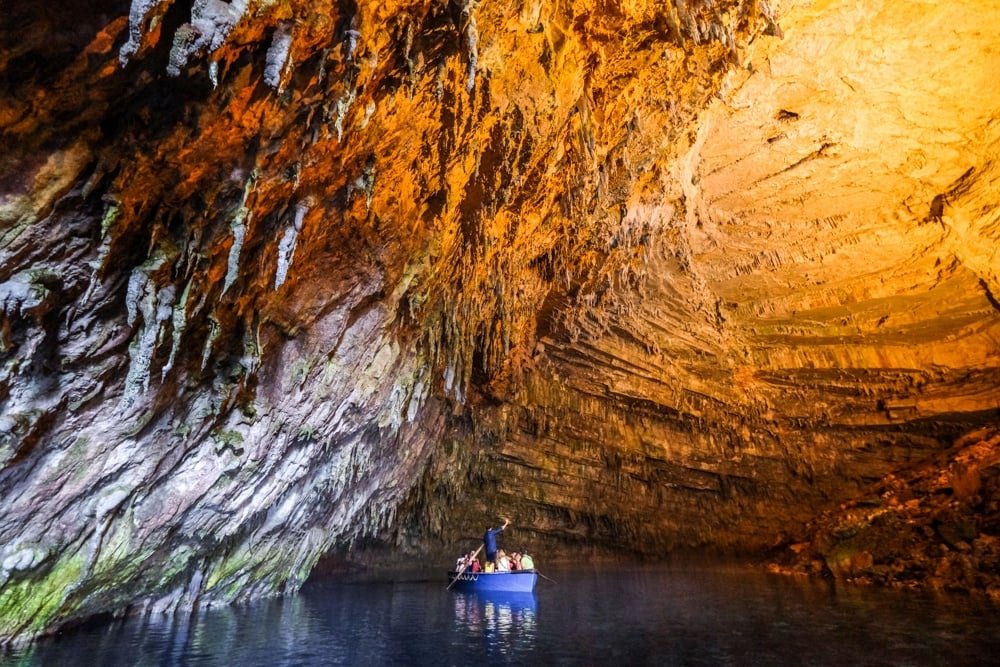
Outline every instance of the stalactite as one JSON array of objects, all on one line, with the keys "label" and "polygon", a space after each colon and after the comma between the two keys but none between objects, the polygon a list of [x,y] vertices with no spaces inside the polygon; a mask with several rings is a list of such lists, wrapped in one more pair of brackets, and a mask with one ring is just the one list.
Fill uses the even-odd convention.
[{"label": "stalactite", "polygon": [[210,323],[210,327],[209,334],[206,339],[203,350],[200,368],[203,372],[207,368],[210,360],[215,342],[221,333],[222,329],[215,315],[209,317]]},{"label": "stalactite", "polygon": [[353,86],[349,86],[347,90],[335,101],[333,122],[338,142],[342,142],[344,130],[344,121],[355,99],[355,91]]},{"label": "stalactite", "polygon": [[189,58],[204,49],[209,56],[221,47],[229,34],[245,13],[249,0],[233,0],[228,3],[217,0],[195,0],[191,12],[191,22],[181,25],[174,35],[167,68],[167,73],[172,76],[179,76],[182,70],[187,66]]},{"label": "stalactite", "polygon": [[290,51],[293,38],[291,24],[280,24],[273,34],[271,43],[266,54],[264,76],[265,83],[275,90],[282,91],[287,70],[291,67]]},{"label": "stalactite", "polygon": [[232,244],[229,252],[227,264],[227,270],[222,291],[223,295],[230,288],[237,278],[239,271],[239,261],[246,232],[246,222],[249,215],[249,210],[244,207],[240,207],[230,226],[232,233]]},{"label": "stalactite", "polygon": [[212,60],[209,64],[208,72],[209,78],[212,83],[213,89],[217,88],[219,83],[219,62],[216,60]]},{"label": "stalactite", "polygon": [[148,273],[144,270],[140,268],[133,271],[127,284],[126,299],[127,322],[130,327],[135,325],[137,316],[140,311],[141,302],[147,292],[147,285],[150,283]]},{"label": "stalactite", "polygon": [[97,258],[90,263],[92,271],[88,287],[83,297],[83,301],[88,301],[93,295],[100,281],[100,276],[104,269],[110,252],[112,238],[110,232],[120,216],[121,210],[120,205],[116,200],[108,203],[101,224],[101,244],[98,249]]},{"label": "stalactite", "polygon": [[302,228],[303,220],[310,207],[310,203],[306,200],[297,204],[293,223],[284,232],[279,243],[275,281],[275,289],[279,288],[285,282],[289,268],[291,267],[294,256],[296,241],[298,235]]},{"label": "stalactite", "polygon": [[127,41],[121,48],[119,52],[119,59],[122,66],[127,64],[131,56],[135,54],[141,45],[143,24],[150,11],[158,5],[162,4],[166,0],[132,0],[129,15],[129,32]]},{"label": "stalactite", "polygon": [[465,25],[463,37],[466,49],[468,62],[467,67],[467,75],[466,90],[471,93],[475,86],[478,63],[478,45],[479,35],[474,14],[474,3],[470,2],[463,11],[463,16],[465,19]]},{"label": "stalactite", "polygon": [[374,100],[370,100],[366,105],[363,117],[359,124],[358,130],[364,130],[368,125],[377,108]]},{"label": "stalactite", "polygon": [[168,360],[161,370],[161,381],[165,379],[169,371],[173,369],[180,346],[187,324],[187,304],[193,280],[189,280],[185,286],[179,301],[173,309],[172,320],[172,343],[169,355]]},{"label": "stalactite", "polygon": [[355,193],[360,192],[364,194],[366,205],[366,210],[370,210],[376,182],[376,168],[373,156],[369,156],[360,175],[348,184],[348,198],[351,198]]},{"label": "stalactite", "polygon": [[412,52],[413,48],[414,30],[414,24],[412,20],[407,20],[404,36],[403,55],[406,64],[407,72],[407,79],[409,86],[410,96],[412,99],[418,80],[417,65],[414,61]]},{"label": "stalactite", "polygon": [[227,270],[222,291],[224,295],[238,277],[240,256],[247,229],[251,216],[251,211],[247,206],[248,199],[258,178],[257,170],[253,170],[248,178],[244,187],[242,201],[235,213],[230,226],[233,236],[227,262]]},{"label": "stalactite", "polygon": [[173,285],[167,285],[158,291],[147,272],[166,261],[166,257],[158,257],[152,264],[135,270],[129,284],[129,324],[134,326],[138,313],[142,314],[142,323],[129,348],[130,364],[124,384],[120,406],[123,410],[132,407],[138,397],[149,389],[150,366],[163,323],[171,317],[176,292]]},{"label": "stalactite", "polygon": [[357,30],[352,28],[345,31],[346,59],[349,63],[352,61],[360,40],[361,38],[361,33]]}]

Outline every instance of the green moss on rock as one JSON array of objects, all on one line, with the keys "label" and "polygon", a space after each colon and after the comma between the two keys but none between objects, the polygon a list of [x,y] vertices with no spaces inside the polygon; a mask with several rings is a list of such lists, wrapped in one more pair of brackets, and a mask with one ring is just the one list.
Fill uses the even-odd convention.
[{"label": "green moss on rock", "polygon": [[0,640],[25,633],[36,634],[54,626],[60,617],[66,615],[69,610],[64,607],[64,602],[71,587],[80,581],[84,570],[84,559],[78,553],[58,560],[46,574],[39,577],[30,575],[17,581],[9,580],[0,591]]}]

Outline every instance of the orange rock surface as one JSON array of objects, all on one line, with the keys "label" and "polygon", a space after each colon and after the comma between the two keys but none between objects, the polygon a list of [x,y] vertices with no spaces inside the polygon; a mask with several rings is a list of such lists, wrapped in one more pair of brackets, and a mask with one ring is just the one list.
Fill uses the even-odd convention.
[{"label": "orange rock surface", "polygon": [[906,465],[940,454],[964,434],[1000,423],[1000,94],[999,7],[980,2],[802,0],[534,1],[315,2],[262,0],[74,0],[56,7],[16,2],[0,24],[0,561],[0,640],[33,635],[93,613],[138,608],[161,610],[293,591],[328,551],[448,552],[475,539],[497,513],[514,517],[517,537],[544,555],[634,553],[657,556],[682,547],[752,553],[795,536],[805,522]]}]

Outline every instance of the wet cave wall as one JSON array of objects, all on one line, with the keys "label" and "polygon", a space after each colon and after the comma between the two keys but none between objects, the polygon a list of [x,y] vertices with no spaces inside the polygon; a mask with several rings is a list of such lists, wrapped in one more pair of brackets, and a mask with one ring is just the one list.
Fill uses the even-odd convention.
[{"label": "wet cave wall", "polygon": [[[449,553],[501,514],[515,518],[516,539],[552,557],[581,552],[654,556],[690,548],[746,553],[807,539],[802,525],[905,467],[948,455],[956,441],[994,452],[1000,405],[1000,215],[997,211],[1000,94],[990,85],[1000,61],[992,39],[1000,13],[983,3],[674,0],[670,2],[341,2],[169,0],[69,2],[55,8],[14,0],[0,21],[0,586],[0,639],[23,639],[95,613],[170,610],[294,591],[325,553]],[[983,454],[978,490],[964,495],[975,539],[988,536],[993,459]]]}]

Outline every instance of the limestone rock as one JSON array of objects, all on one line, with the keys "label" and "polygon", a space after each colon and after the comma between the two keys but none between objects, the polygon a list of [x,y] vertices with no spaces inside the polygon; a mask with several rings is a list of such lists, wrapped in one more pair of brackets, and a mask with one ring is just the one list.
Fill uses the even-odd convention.
[{"label": "limestone rock", "polygon": [[[0,496],[0,642],[30,637],[97,612],[164,611],[295,591],[325,553],[440,553],[473,542],[498,512],[514,517],[516,536],[542,555],[621,552],[658,556],[681,547],[756,553],[900,467],[940,454],[968,432],[997,423],[1000,404],[1000,183],[998,6],[974,2],[766,0],[571,2],[317,2],[135,0],[127,2],[12,3],[0,26]],[[961,511],[918,534],[956,554],[928,576],[954,581],[996,535]],[[881,550],[834,561],[846,573],[882,566]]]},{"label": "limestone rock", "polygon": [[773,567],[777,571],[810,572],[817,569],[839,580],[910,587],[924,587],[985,593],[1000,598],[1000,503],[1000,434],[995,429],[969,433],[951,449],[918,464],[887,475],[865,493],[808,522],[805,541],[797,541],[794,548],[780,554]]}]

